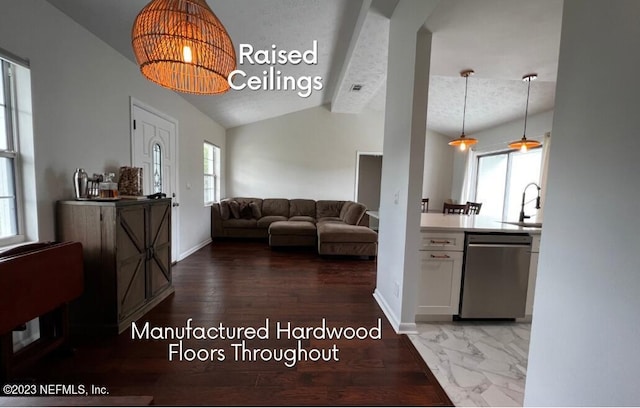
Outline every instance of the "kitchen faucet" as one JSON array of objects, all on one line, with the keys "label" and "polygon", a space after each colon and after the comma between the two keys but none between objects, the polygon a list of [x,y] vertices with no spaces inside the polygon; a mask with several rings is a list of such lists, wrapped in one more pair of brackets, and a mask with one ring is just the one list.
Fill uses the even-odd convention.
[{"label": "kitchen faucet", "polygon": [[525,215],[524,211],[524,207],[527,202],[525,202],[525,198],[527,189],[532,185],[536,187],[537,189],[536,205],[535,206],[536,209],[540,209],[540,193],[541,187],[535,183],[533,182],[525,186],[525,187],[522,194],[522,200],[521,209],[519,217],[519,222],[523,222],[525,218],[526,219],[531,218],[531,216]]}]

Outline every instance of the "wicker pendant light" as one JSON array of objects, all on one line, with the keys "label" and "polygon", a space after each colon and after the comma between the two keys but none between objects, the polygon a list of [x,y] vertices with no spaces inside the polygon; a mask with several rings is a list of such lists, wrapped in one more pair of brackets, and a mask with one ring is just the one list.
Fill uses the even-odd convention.
[{"label": "wicker pendant light", "polygon": [[528,111],[529,97],[530,92],[531,82],[537,78],[537,74],[529,74],[522,77],[523,81],[528,81],[528,87],[526,105],[525,112],[523,137],[519,140],[509,143],[508,147],[512,149],[518,149],[522,152],[525,152],[532,148],[538,147],[542,144],[535,140],[528,140],[526,137],[526,131]]},{"label": "wicker pendant light", "polygon": [[468,77],[474,74],[474,70],[465,70],[460,73],[461,77],[465,77],[465,91],[463,111],[462,132],[459,138],[455,139],[448,143],[451,146],[458,147],[462,151],[466,150],[467,147],[473,145],[477,143],[477,139],[465,136],[465,125],[466,107],[467,95]]},{"label": "wicker pendant light", "polygon": [[195,94],[217,94],[226,92],[230,88],[227,80],[228,76],[236,67],[236,54],[231,40],[225,28],[204,0],[152,0],[138,15],[132,28],[132,43],[134,52],[142,74],[149,80],[169,89],[181,92]]}]

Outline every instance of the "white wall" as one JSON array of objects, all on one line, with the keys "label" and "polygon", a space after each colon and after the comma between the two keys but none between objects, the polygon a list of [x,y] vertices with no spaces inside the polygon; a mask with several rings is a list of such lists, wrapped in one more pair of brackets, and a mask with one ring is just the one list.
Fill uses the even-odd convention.
[{"label": "white wall", "polygon": [[540,253],[524,404],[532,406],[636,406],[640,401],[640,355],[637,350],[640,333],[640,269],[639,245],[640,219],[637,215],[640,192],[637,178],[640,173],[638,121],[640,87],[635,79],[640,61],[640,23],[640,2],[633,0],[565,0],[564,5],[558,76],[545,219]]},{"label": "white wall", "polygon": [[[89,174],[117,169],[122,165],[130,165],[130,100],[131,96],[179,120],[179,159],[180,238],[181,242],[179,253],[184,253],[209,239],[209,209],[203,206],[202,143],[206,139],[225,149],[225,130],[175,93],[152,84],[143,78],[135,65],[44,0],[22,0],[0,2],[0,47],[14,54],[30,60],[33,98],[33,112],[38,212],[27,216],[38,217],[39,239],[44,240],[54,239],[54,210],[56,200],[72,198],[72,173],[76,167],[84,167]],[[187,183],[191,183],[191,190],[186,188]]]},{"label": "white wall", "polygon": [[[471,137],[478,139],[478,143],[474,146],[474,150],[478,153],[506,150],[508,149],[508,143],[522,138],[524,119],[519,119],[488,129],[469,135]],[[551,131],[554,111],[550,110],[545,112],[529,116],[527,122],[527,139],[543,141],[544,134]],[[461,193],[464,179],[465,171],[466,152],[460,152],[459,149],[455,149],[454,155],[453,172],[451,188],[451,199],[460,200]]]},{"label": "white wall", "polygon": [[374,111],[366,111],[360,114],[343,114],[331,113],[326,106],[321,106],[227,130],[227,196],[244,196],[351,200],[355,197],[356,151],[382,152],[384,116]]},{"label": "white wall", "polygon": [[453,176],[454,157],[456,150],[447,144],[451,140],[446,136],[427,129],[425,147],[424,171],[423,182],[423,189],[422,198],[429,198],[429,211],[438,211],[442,209],[442,205],[446,199],[452,198],[451,191]]}]

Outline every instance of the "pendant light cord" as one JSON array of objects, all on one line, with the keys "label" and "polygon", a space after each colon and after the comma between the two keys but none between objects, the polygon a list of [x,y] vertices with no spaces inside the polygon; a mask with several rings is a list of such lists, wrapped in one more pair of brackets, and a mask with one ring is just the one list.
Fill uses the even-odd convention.
[{"label": "pendant light cord", "polygon": [[524,129],[523,134],[523,138],[526,138],[526,134],[527,122],[528,112],[529,98],[530,92],[531,78],[529,78],[527,79],[528,83],[528,87],[526,105],[525,112]]},{"label": "pendant light cord", "polygon": [[462,132],[463,137],[465,134],[465,127],[466,107],[467,97],[468,79],[469,75],[468,73],[465,77],[465,92],[463,109],[463,113]]}]

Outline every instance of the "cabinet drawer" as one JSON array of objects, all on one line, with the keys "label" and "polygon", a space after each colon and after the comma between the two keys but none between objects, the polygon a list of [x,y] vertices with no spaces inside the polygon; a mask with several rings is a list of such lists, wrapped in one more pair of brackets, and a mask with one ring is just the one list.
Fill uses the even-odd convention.
[{"label": "cabinet drawer", "polygon": [[423,232],[421,235],[421,250],[436,250],[459,251],[463,251],[464,241],[464,233],[462,232],[457,233],[443,232]]}]

